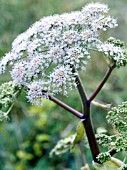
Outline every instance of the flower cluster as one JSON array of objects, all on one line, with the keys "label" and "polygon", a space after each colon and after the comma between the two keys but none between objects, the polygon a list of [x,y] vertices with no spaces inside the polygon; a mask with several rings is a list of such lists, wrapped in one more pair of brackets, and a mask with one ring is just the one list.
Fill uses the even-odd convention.
[{"label": "flower cluster", "polygon": [[110,160],[111,158],[111,157],[110,153],[106,152],[104,152],[100,153],[97,157],[97,159],[102,163],[103,163]]},{"label": "flower cluster", "polygon": [[96,136],[98,143],[102,145],[104,147],[109,147],[111,142],[112,141],[111,136],[109,136],[105,134],[97,134]]},{"label": "flower cluster", "polygon": [[[34,103],[39,97],[39,100],[42,96],[47,98],[47,93],[43,93],[42,91],[45,91],[45,84],[48,89],[48,93],[53,93],[51,94],[60,93],[67,94],[67,91],[71,89],[76,86],[75,81],[75,73],[73,73],[72,68],[75,68],[77,75],[79,69],[85,69],[88,61],[91,58],[90,53],[90,49],[96,48],[97,44],[100,44],[99,51],[103,51],[103,42],[102,44],[99,38],[100,34],[100,29],[104,31],[108,28],[113,28],[117,26],[116,19],[107,15],[109,10],[107,5],[99,3],[91,3],[83,7],[81,11],[78,11],[45,17],[35,23],[25,32],[21,34],[16,38],[12,44],[12,50],[3,57],[0,62],[0,74],[4,73],[7,65],[11,65],[12,69],[10,72],[14,85],[19,87],[24,86],[28,89],[28,98],[30,102]],[[123,54],[118,47],[119,54],[124,58]],[[116,55],[116,60],[118,60],[117,57],[121,57]],[[52,66],[50,70],[48,67]]]},{"label": "flower cluster", "polygon": [[124,46],[124,45],[121,41],[114,38],[110,37],[107,41],[101,44],[97,45],[98,50],[104,53],[106,57],[112,65],[114,65],[119,68],[119,67],[124,66],[127,64],[127,50]]},{"label": "flower cluster", "polygon": [[61,139],[61,140],[57,142],[56,146],[52,149],[50,153],[50,157],[53,157],[55,155],[60,155],[66,152],[71,150],[72,146],[75,136],[75,134],[74,134],[70,136],[65,138],[66,139]]},{"label": "flower cluster", "polygon": [[[120,105],[118,107],[114,107],[108,112],[107,117],[108,122],[112,125],[115,130],[115,135],[107,136],[109,135],[103,134],[97,135],[97,139],[100,145],[101,144],[103,147],[107,147],[109,151],[110,150],[113,150],[117,152],[122,151],[127,151],[127,135],[126,131],[127,127],[127,101],[125,102],[124,102]],[[101,154],[98,158],[100,161],[102,157],[105,162],[105,155]],[[108,153],[109,156],[109,152],[105,152]]]},{"label": "flower cluster", "polygon": [[27,96],[30,102],[32,103],[41,104],[42,100],[40,99],[43,97],[48,99],[48,90],[49,90],[45,82],[44,84],[42,81],[33,81],[32,83],[28,85],[28,90],[29,88],[28,95],[29,96]]},{"label": "flower cluster", "polygon": [[127,101],[125,102],[123,102],[122,105],[117,106],[119,107],[114,107],[108,112],[107,117],[106,117],[109,123],[120,132],[123,132],[124,133],[127,127],[127,122],[126,124],[127,120]]},{"label": "flower cluster", "polygon": [[16,99],[17,94],[18,96],[19,91],[20,90],[16,88],[11,81],[10,82],[4,83],[0,86],[0,110],[1,108],[0,113],[0,121],[1,121],[8,118],[9,108],[11,108]]},{"label": "flower cluster", "polygon": [[10,81],[11,82],[3,83],[0,87],[0,108],[4,107],[8,107],[12,102],[13,104],[14,99],[15,101],[16,88],[14,87],[12,82]]},{"label": "flower cluster", "polygon": [[55,72],[54,70],[50,75],[50,82],[52,82],[52,86],[53,90],[51,90],[55,93],[61,93],[66,95],[67,93],[67,89],[72,90],[73,87],[76,86],[75,78],[76,77],[72,76],[77,74],[75,73],[76,74],[72,73],[72,70],[69,65],[65,65],[67,66],[57,66],[59,67],[55,68]]},{"label": "flower cluster", "polygon": [[113,126],[118,132],[116,138],[114,142],[114,146],[111,148],[117,151],[116,152],[122,151],[123,150],[127,150],[127,142],[126,144],[127,139],[127,135],[126,131],[127,127],[127,101],[125,102],[124,102],[120,105],[118,107],[114,107],[108,112],[107,117],[108,122],[113,125]]}]

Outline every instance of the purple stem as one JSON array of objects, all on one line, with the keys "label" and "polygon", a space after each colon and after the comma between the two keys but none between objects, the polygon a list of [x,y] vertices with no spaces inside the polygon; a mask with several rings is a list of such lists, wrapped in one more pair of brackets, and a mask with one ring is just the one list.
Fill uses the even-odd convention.
[{"label": "purple stem", "polygon": [[112,156],[117,153],[116,150],[113,149],[109,151],[109,154]]},{"label": "purple stem", "polygon": [[99,163],[96,157],[97,157],[100,152],[99,149],[95,136],[94,131],[92,125],[92,123],[90,115],[90,103],[87,99],[85,91],[79,76],[80,75],[76,76],[76,80],[77,86],[79,92],[83,107],[83,112],[85,117],[86,115],[87,119],[88,120],[84,120],[83,122],[86,132],[86,133],[90,147],[94,161],[98,163]]},{"label": "purple stem", "polygon": [[107,72],[100,83],[96,89],[93,93],[88,100],[90,102],[93,100],[100,91],[107,80],[111,74],[113,70],[115,67],[116,66],[112,66],[111,68],[110,66]]},{"label": "purple stem", "polygon": [[74,109],[61,101],[58,99],[50,95],[49,96],[50,101],[51,100],[66,110],[70,112],[76,116],[81,119],[84,118],[83,114]]}]

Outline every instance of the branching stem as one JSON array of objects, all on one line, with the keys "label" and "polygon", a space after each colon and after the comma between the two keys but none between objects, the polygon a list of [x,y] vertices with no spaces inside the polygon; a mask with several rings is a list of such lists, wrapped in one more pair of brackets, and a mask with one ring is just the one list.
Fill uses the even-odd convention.
[{"label": "branching stem", "polygon": [[50,101],[51,100],[66,110],[70,112],[79,118],[82,119],[84,118],[83,114],[74,109],[61,101],[58,99],[50,95],[49,96]]},{"label": "branching stem", "polygon": [[[79,76],[80,75],[76,75],[76,81],[75,79],[77,86],[77,88],[79,92],[82,104],[82,111],[83,113],[86,107],[87,107],[86,103],[87,99],[86,93],[84,89],[83,85]],[[85,114],[85,113],[84,112],[84,114]]]},{"label": "branching stem", "polygon": [[97,141],[95,137],[94,129],[93,128],[91,119],[90,114],[90,106],[86,106],[88,107],[85,109],[87,111],[88,119],[85,121],[83,121],[84,126],[86,131],[86,133],[88,140],[89,144],[92,154],[94,162],[95,162],[99,163],[96,157],[99,155],[100,151],[98,146]]},{"label": "branching stem", "polygon": [[92,125],[92,123],[90,115],[90,103],[87,99],[85,91],[79,76],[80,75],[76,76],[76,80],[77,86],[79,93],[82,103],[83,107],[83,112],[84,116],[88,117],[86,118],[88,119],[83,121],[83,122],[86,132],[86,133],[88,140],[89,144],[92,154],[93,158],[95,162],[99,163],[97,159],[96,158],[100,152],[99,149],[95,136],[94,131]]},{"label": "branching stem", "polygon": [[93,100],[100,91],[107,80],[111,74],[113,70],[115,67],[116,66],[111,66],[113,67],[109,67],[109,68],[102,80],[96,89],[93,93],[88,100],[90,102]]},{"label": "branching stem", "polygon": [[[82,113],[81,113],[74,109],[62,102],[58,99],[50,95],[49,94],[49,99],[56,103],[57,104],[62,107],[66,110],[72,113],[79,118],[83,120],[84,128],[85,126],[86,133],[90,147],[92,153],[93,159],[95,162],[100,163],[97,159],[97,155],[98,156],[100,152],[97,142],[92,124],[90,113],[90,105],[92,101],[100,91],[101,90],[103,86],[106,82],[115,66],[111,66],[113,67],[109,67],[109,68],[102,80],[96,89],[90,97],[91,98],[87,99],[87,95],[86,94],[83,86],[79,75],[78,74],[74,77],[76,77],[76,82],[78,91],[81,99],[82,105]],[[86,160],[84,158],[85,156],[83,152],[82,146],[80,144],[80,149],[82,154],[82,158],[85,165],[86,164]],[[114,154],[115,152],[116,151],[111,151],[111,154]],[[75,72],[75,68],[73,66],[73,72]]]}]

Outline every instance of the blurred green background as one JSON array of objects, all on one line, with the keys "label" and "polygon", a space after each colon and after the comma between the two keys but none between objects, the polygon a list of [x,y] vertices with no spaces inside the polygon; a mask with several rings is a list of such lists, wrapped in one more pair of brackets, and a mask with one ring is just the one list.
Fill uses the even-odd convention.
[{"label": "blurred green background", "polygon": [[[68,112],[57,106],[53,103],[45,100],[43,106],[36,107],[30,105],[25,97],[25,92],[23,92],[16,103],[15,106],[9,116],[9,120],[5,122],[0,122],[0,170],[72,170],[79,170],[82,165],[83,165],[78,147],[76,147],[74,152],[64,154],[58,157],[50,158],[49,153],[59,139],[66,137],[75,132],[78,121],[75,117]],[[89,2],[98,2],[95,0],[56,0],[0,0],[0,56],[2,56],[11,49],[11,43],[17,36],[19,34],[23,32],[32,24],[44,16],[76,10],[81,9],[82,6]],[[95,101],[101,101],[115,105],[119,104],[123,101],[127,100],[127,91],[126,87],[127,83],[127,67],[115,70],[101,92],[100,92]],[[110,8],[110,12],[118,21],[119,27],[112,30],[108,30],[103,36],[103,40],[110,36],[113,36],[124,41],[127,47],[127,0],[100,0],[100,1],[108,4]],[[88,65],[87,71],[81,73],[81,76],[88,95],[89,96],[95,88],[105,73],[106,67],[97,54],[95,52],[93,60]],[[104,127],[109,130],[109,133],[112,133],[112,129],[107,123],[105,117],[107,111],[92,106],[92,116],[95,129],[99,127]],[[60,99],[81,112],[81,106],[79,97],[77,92],[71,92],[68,97],[59,96]],[[88,147],[84,147],[84,151],[86,155],[88,163],[92,162],[91,154]],[[1,83],[10,79],[10,75],[2,75],[0,78]],[[122,154],[118,154],[117,156],[124,160],[124,153]]]}]

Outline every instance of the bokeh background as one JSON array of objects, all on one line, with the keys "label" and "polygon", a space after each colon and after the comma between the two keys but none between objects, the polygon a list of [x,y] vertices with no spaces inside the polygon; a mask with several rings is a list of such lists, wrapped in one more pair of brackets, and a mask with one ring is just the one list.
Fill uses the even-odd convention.
[{"label": "bokeh background", "polygon": [[[78,121],[75,117],[55,104],[49,101],[44,101],[43,106],[31,106],[25,97],[25,92],[22,92],[9,116],[9,120],[0,123],[0,170],[73,170],[79,170],[82,165],[83,165],[78,147],[71,153],[66,153],[62,155],[51,158],[49,156],[50,150],[54,147],[58,140],[67,136],[75,132]],[[33,23],[43,17],[57,13],[61,14],[61,13],[79,9],[87,3],[92,2],[98,2],[95,0],[55,0],[0,0],[0,57],[10,50],[12,41],[17,37],[17,35],[25,31]],[[127,100],[127,68],[121,68],[115,70],[101,92],[100,92],[95,101],[101,101],[115,105],[119,104],[123,101]],[[126,47],[127,45],[127,0],[100,0],[100,1],[108,4],[111,10],[110,11],[111,15],[118,19],[119,27],[109,30],[102,35],[102,39],[105,39],[110,36],[113,36],[125,42]],[[89,96],[95,88],[105,73],[107,68],[101,60],[99,54],[93,53],[93,57],[88,66],[86,71],[81,72],[81,77],[88,95]],[[112,128],[107,123],[105,118],[107,111],[93,106],[92,109],[92,117],[95,130],[99,127],[103,127],[109,130],[109,134],[112,133]],[[69,97],[57,96],[63,101],[81,112],[81,106],[79,97],[77,92],[73,91],[67,96]],[[86,144],[84,144],[84,150],[89,164],[92,160],[90,150]],[[1,76],[0,77],[0,83],[10,80],[10,75],[6,74]],[[124,159],[125,153],[115,155],[119,158]]]}]

